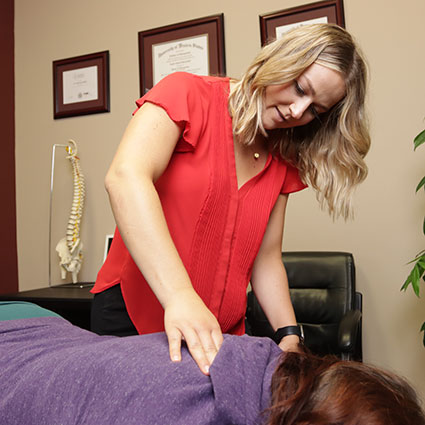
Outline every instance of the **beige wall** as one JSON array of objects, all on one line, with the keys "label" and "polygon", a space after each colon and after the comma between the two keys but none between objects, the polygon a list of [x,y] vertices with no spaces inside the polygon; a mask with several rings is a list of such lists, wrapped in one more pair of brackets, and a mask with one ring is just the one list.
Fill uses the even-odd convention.
[{"label": "beige wall", "polygon": [[[20,291],[45,286],[48,281],[48,234],[50,165],[52,145],[73,138],[79,143],[82,170],[86,178],[86,205],[82,227],[85,257],[80,280],[93,281],[102,261],[105,235],[113,231],[114,225],[103,186],[103,178],[139,94],[137,33],[143,30],[218,13],[224,13],[227,74],[238,77],[260,47],[258,15],[302,4],[300,0],[258,0],[173,1],[159,0],[152,2],[129,0],[121,2],[110,0],[75,0],[71,2],[54,0],[15,0],[16,74],[16,160],[18,251]],[[418,330],[425,317],[424,301],[416,299],[413,294],[399,291],[409,269],[406,262],[425,245],[421,225],[425,207],[423,192],[415,196],[414,187],[424,173],[425,147],[413,153],[411,140],[425,125],[425,67],[423,23],[425,4],[422,0],[397,1],[393,0],[344,0],[346,26],[358,40],[369,60],[372,75],[369,105],[371,114],[373,145],[367,160],[371,173],[356,195],[356,221],[334,223],[318,208],[312,192],[305,191],[292,197],[288,210],[284,247],[288,250],[345,250],[353,253],[357,264],[358,288],[364,295],[364,352],[366,360],[391,368],[405,375],[425,394],[425,353]],[[103,50],[110,50],[111,92],[111,113],[53,120],[52,81],[52,61]],[[66,186],[66,161],[58,174],[64,173],[65,186],[55,200],[53,234],[64,235],[73,188]],[[54,284],[59,280],[57,268],[53,270]]]}]

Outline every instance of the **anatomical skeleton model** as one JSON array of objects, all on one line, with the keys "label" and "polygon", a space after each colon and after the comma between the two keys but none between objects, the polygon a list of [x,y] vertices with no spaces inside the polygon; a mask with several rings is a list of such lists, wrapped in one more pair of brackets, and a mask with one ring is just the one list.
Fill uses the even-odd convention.
[{"label": "anatomical skeleton model", "polygon": [[61,278],[65,279],[68,271],[72,274],[72,279],[73,283],[78,283],[78,274],[80,270],[83,258],[83,252],[82,254],[83,245],[80,238],[80,227],[84,204],[85,192],[84,176],[81,172],[79,158],[77,155],[77,145],[73,140],[69,140],[69,145],[65,148],[68,155],[66,158],[70,160],[72,166],[73,176],[73,201],[71,211],[68,222],[66,236],[61,239],[56,246],[56,250],[60,257]]}]

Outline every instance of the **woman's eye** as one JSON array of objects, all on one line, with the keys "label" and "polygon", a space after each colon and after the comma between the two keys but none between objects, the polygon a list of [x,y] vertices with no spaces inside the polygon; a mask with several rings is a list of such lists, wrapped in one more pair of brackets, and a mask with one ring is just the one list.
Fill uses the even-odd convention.
[{"label": "woman's eye", "polygon": [[295,88],[297,93],[301,95],[305,95],[305,93],[303,89],[298,82],[299,81],[295,81]]},{"label": "woman's eye", "polygon": [[[320,122],[321,122],[321,120],[316,108],[314,105],[311,105],[308,109],[312,116]],[[294,81],[295,87],[295,89],[298,95],[303,96],[307,95],[306,94],[304,90],[297,80]]]}]

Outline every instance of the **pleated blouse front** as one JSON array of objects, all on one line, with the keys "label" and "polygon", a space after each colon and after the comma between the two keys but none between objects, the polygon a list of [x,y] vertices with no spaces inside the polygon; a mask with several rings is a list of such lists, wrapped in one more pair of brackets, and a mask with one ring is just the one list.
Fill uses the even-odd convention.
[{"label": "pleated blouse front", "polygon": [[[296,169],[269,154],[265,167],[261,172],[247,182],[238,190],[231,119],[228,110],[229,78],[203,77],[185,73],[175,73],[163,79],[143,97],[136,102],[139,108],[144,102],[151,102],[163,108],[172,120],[184,128],[168,167],[155,185],[159,195],[170,233],[195,289],[218,320],[224,333],[243,334],[246,303],[246,291],[255,258],[260,246],[271,212],[279,194],[298,191],[306,187],[300,180]],[[126,248],[117,229],[108,257],[99,273],[93,292],[100,292],[120,282],[128,312],[139,333],[151,333],[163,330],[163,310]]]}]

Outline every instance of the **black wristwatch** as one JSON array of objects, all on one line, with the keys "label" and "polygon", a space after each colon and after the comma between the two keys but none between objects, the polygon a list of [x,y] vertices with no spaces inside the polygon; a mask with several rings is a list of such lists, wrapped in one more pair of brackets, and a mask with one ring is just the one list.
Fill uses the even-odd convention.
[{"label": "black wristwatch", "polygon": [[292,326],[287,326],[277,329],[272,338],[276,344],[279,344],[284,337],[290,335],[297,335],[300,339],[300,343],[303,343],[304,339],[304,334],[303,329],[301,325],[290,325]]}]

